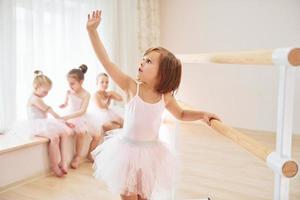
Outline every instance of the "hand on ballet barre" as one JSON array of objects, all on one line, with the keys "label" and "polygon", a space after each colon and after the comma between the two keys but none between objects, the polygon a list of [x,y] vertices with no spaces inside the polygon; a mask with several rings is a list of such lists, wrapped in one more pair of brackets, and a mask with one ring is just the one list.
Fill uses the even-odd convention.
[{"label": "hand on ballet barre", "polygon": [[87,29],[90,30],[96,30],[99,24],[100,24],[101,18],[101,12],[103,11],[99,10],[95,10],[97,11],[94,11],[90,14],[88,14],[88,20],[86,26]]},{"label": "hand on ballet barre", "polygon": [[202,121],[206,123],[208,126],[211,126],[211,121],[213,120],[217,120],[221,122],[222,122],[220,118],[216,115],[212,113],[205,112],[203,115],[203,117]]}]

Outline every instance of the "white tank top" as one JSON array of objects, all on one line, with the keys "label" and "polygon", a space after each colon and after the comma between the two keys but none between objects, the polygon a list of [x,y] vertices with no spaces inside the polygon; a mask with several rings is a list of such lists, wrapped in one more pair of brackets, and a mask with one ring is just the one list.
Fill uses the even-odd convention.
[{"label": "white tank top", "polygon": [[156,103],[148,103],[141,99],[139,95],[139,89],[140,85],[138,82],[136,95],[129,101],[125,108],[124,120],[123,137],[124,137],[130,140],[139,142],[140,141],[147,142],[156,141],[159,136],[159,130],[160,128],[162,115],[165,108],[165,103],[162,94],[162,97],[160,101]]}]

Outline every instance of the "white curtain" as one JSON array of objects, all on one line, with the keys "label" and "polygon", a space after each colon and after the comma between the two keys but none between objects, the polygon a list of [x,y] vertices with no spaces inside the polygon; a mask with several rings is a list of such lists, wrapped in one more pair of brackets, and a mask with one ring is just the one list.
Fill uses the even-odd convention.
[{"label": "white curtain", "polygon": [[138,51],[142,53],[150,47],[152,47],[160,45],[160,13],[160,7],[159,0],[150,0],[146,1],[142,0],[139,0],[137,4],[138,18]]},{"label": "white curtain", "polygon": [[[45,101],[58,111],[57,106],[63,101],[65,92],[68,87],[66,79],[66,74],[70,69],[75,68],[84,63],[89,67],[84,85],[92,94],[95,89],[95,79],[97,74],[104,70],[96,58],[89,41],[85,26],[88,12],[101,8],[103,15],[99,30],[104,43],[112,59],[129,75],[136,76],[138,62],[141,56],[141,49],[145,50],[145,44],[149,46],[157,45],[159,36],[159,25],[158,21],[159,13],[157,0],[146,1],[140,0],[58,0],[0,0],[0,52],[1,56],[0,63],[0,130],[9,127],[15,119],[21,119],[26,117],[26,101],[32,90],[33,70],[40,69],[53,80],[53,87]],[[151,21],[147,27],[143,25]],[[112,89],[116,89],[115,85],[111,85]]]},{"label": "white curtain", "polygon": [[15,10],[13,9],[14,1],[1,1],[0,2],[0,133],[3,133],[12,123],[16,116],[16,83],[15,85],[16,80],[15,76],[16,72],[15,63],[15,25],[14,20]]},{"label": "white curtain", "polygon": [[[160,45],[160,24],[159,19],[160,15],[159,4],[159,0],[119,0],[114,3],[115,10],[119,11],[115,15],[111,16],[113,20],[112,22],[117,25],[113,27],[113,31],[112,33],[114,40],[112,48],[113,50],[113,59],[122,69],[133,77],[136,77],[137,73],[138,66],[141,59],[145,50],[151,47]],[[103,13],[103,17],[106,18],[107,13]],[[114,88],[117,89],[120,93],[120,88]]]},{"label": "white curtain", "polygon": [[[53,80],[53,87],[46,99],[46,100],[53,108],[57,110],[57,106],[63,101],[65,93],[68,87],[66,79],[66,75],[70,69],[75,68],[84,63],[89,67],[84,85],[85,89],[92,90],[95,86],[95,76],[102,70],[92,50],[87,34],[85,26],[87,15],[91,10],[98,8],[102,8],[107,10],[112,9],[105,3],[109,1],[91,1],[69,0],[58,1],[40,0],[24,1],[16,0],[16,43],[17,49],[16,53],[17,83],[17,115],[18,119],[26,117],[26,101],[32,89],[33,71],[37,69],[41,70]],[[101,31],[104,36],[104,42],[110,39],[105,31],[110,30],[113,25],[103,22],[101,27]],[[113,51],[109,42],[107,46],[109,52]]]}]

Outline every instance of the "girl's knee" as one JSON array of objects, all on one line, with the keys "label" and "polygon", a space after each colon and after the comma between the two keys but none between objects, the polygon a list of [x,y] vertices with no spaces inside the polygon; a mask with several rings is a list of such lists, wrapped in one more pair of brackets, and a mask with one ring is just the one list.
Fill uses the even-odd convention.
[{"label": "girl's knee", "polygon": [[110,123],[106,123],[102,125],[102,128],[104,132],[109,131],[111,126]]},{"label": "girl's knee", "polygon": [[80,133],[76,133],[76,137],[81,138],[82,138],[86,135],[82,132],[78,132]]},{"label": "girl's knee", "polygon": [[118,118],[117,121],[118,123],[123,124],[124,121],[123,118]]},{"label": "girl's knee", "polygon": [[92,139],[93,140],[97,140],[101,138],[101,134],[99,133],[91,135]]},{"label": "girl's knee", "polygon": [[61,136],[59,137],[63,139],[67,138],[68,134],[67,136],[67,133],[62,133],[58,136]]},{"label": "girl's knee", "polygon": [[55,135],[53,136],[52,136],[49,138],[51,143],[59,143],[60,139],[59,135]]}]

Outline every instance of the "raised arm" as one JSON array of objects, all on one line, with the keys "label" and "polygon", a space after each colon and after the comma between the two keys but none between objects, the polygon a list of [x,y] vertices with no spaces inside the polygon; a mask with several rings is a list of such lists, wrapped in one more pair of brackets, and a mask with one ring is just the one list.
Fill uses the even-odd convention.
[{"label": "raised arm", "polygon": [[98,11],[93,11],[92,15],[89,14],[88,17],[87,28],[89,36],[90,39],[94,50],[99,60],[100,61],[107,72],[112,78],[124,91],[128,92],[128,91],[132,92],[135,88],[135,81],[127,75],[120,70],[110,59],[101,40],[99,35],[97,31],[97,28],[100,23],[101,19],[101,11],[96,10]]},{"label": "raised arm", "polygon": [[108,93],[111,99],[115,100],[116,101],[123,101],[123,100],[122,96],[115,92],[113,91],[112,91],[108,92]]},{"label": "raised arm", "polygon": [[90,94],[86,94],[84,98],[81,106],[79,110],[73,113],[62,117],[62,119],[67,120],[79,117],[85,114],[87,110],[89,102],[90,96]]},{"label": "raised arm", "polygon": [[207,124],[210,126],[211,125],[210,122],[213,118],[214,119],[220,120],[219,117],[214,114],[202,111],[191,110],[187,110],[180,107],[173,95],[169,93],[170,94],[165,94],[164,97],[166,105],[167,110],[176,118],[183,121],[189,121],[202,120]]}]

